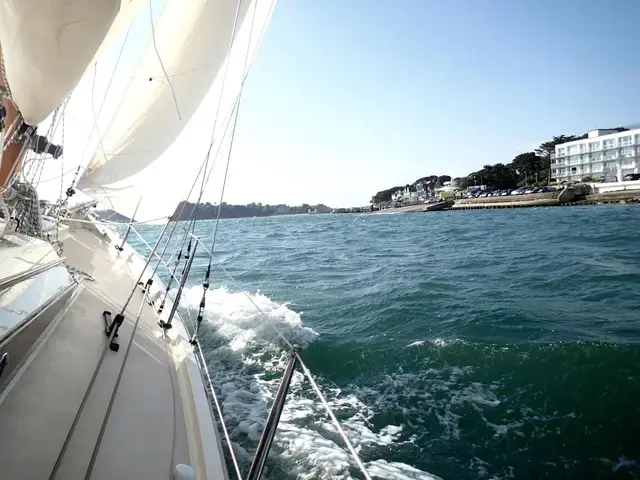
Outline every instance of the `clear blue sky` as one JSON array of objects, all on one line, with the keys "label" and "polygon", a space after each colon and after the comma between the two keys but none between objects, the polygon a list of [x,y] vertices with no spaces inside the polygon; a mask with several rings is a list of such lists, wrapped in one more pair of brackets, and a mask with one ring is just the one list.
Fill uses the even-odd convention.
[{"label": "clear blue sky", "polygon": [[636,0],[593,1],[529,0],[402,0],[281,0],[245,87],[236,139],[239,155],[234,156],[228,186],[227,201],[275,203],[323,202],[333,206],[365,205],[374,192],[430,174],[463,175],[488,163],[505,162],[557,134],[581,134],[590,128],[619,126],[640,121],[640,68],[635,51],[640,43],[640,2]]}]

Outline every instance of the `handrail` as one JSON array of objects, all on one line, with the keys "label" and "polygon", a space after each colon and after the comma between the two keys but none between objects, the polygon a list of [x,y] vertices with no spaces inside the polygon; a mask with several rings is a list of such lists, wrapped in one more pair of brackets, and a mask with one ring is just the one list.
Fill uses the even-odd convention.
[{"label": "handrail", "polygon": [[58,258],[47,263],[34,266],[28,269],[7,277],[6,277],[0,281],[0,291],[11,287],[21,282],[33,277],[50,269],[63,263],[66,258]]}]

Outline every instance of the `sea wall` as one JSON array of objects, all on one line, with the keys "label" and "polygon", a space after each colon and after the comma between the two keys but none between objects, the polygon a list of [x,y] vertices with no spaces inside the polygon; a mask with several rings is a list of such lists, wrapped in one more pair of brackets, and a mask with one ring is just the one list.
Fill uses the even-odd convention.
[{"label": "sea wall", "polygon": [[640,180],[635,181],[622,181],[618,182],[596,183],[591,183],[589,184],[592,189],[592,192],[597,194],[606,193],[620,192],[625,191],[634,191],[640,195]]},{"label": "sea wall", "polygon": [[491,197],[473,198],[456,200],[456,205],[477,205],[501,203],[521,203],[529,201],[544,200],[548,200],[550,199],[557,200],[558,192],[546,192],[544,193],[512,196],[512,195],[507,196]]}]

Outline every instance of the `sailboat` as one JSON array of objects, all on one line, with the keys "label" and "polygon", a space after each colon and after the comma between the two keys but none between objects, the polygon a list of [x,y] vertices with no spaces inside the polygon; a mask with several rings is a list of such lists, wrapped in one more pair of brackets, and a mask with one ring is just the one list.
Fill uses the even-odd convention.
[{"label": "sailboat", "polygon": [[[294,346],[251,465],[245,472],[240,471],[198,338],[211,267],[211,248],[197,323],[188,328],[179,311],[180,296],[196,254],[208,248],[192,233],[197,217],[181,226],[167,214],[161,234],[143,255],[126,243],[138,225],[133,214],[124,233],[95,212],[99,205],[128,216],[141,190],[151,181],[146,172],[154,167],[170,177],[176,166],[200,165],[185,201],[193,194],[198,202],[208,181],[216,155],[233,130],[246,75],[275,8],[275,0],[165,0],[157,13],[152,12],[159,2],[141,0],[0,0],[0,138],[3,149],[0,170],[0,431],[0,479],[192,479],[261,478],[294,370],[302,369],[364,478],[371,478],[304,363],[300,349]],[[141,18],[149,24],[145,43],[105,129],[91,128],[98,140],[92,145],[93,152],[54,205],[41,205],[36,187],[44,164],[68,156],[69,137],[58,142],[60,121],[64,138],[65,107],[83,81],[90,78],[102,54],[124,36],[123,50],[133,21]],[[189,133],[190,127],[213,117],[211,138]],[[184,144],[202,144],[202,158],[184,159],[179,155]],[[178,245],[169,265],[164,254],[172,242]],[[171,280],[164,285],[158,276],[163,268]]]}]

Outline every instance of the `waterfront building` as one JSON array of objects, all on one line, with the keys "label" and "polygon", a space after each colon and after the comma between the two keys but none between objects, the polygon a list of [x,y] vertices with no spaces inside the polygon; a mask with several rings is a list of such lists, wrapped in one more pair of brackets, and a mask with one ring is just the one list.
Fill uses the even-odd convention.
[{"label": "waterfront building", "polygon": [[598,129],[589,131],[586,138],[557,145],[555,149],[555,154],[551,154],[551,181],[561,182],[565,181],[570,182],[580,181],[586,177],[591,177],[596,181],[603,179],[608,182],[615,181],[621,181],[624,176],[631,173],[639,173],[640,163],[640,128],[632,129],[618,128],[614,129]]}]

